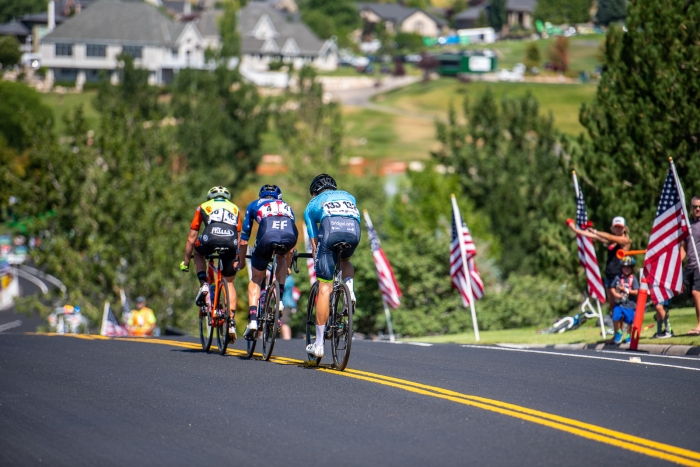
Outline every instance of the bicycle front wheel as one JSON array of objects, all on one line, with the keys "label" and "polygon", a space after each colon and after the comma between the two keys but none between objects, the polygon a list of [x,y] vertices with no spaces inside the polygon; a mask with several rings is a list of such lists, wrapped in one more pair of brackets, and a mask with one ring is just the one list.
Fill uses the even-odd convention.
[{"label": "bicycle front wheel", "polygon": [[211,325],[211,317],[210,310],[208,306],[204,306],[200,308],[199,315],[199,320],[200,340],[202,348],[205,352],[209,352],[212,343],[213,335],[213,328]]},{"label": "bicycle front wheel", "polygon": [[269,288],[268,286],[264,308],[262,326],[262,348],[263,360],[269,361],[274,347],[279,327],[280,307],[281,302],[278,282],[275,280]]},{"label": "bicycle front wheel", "polygon": [[216,304],[215,310],[217,338],[218,349],[220,354],[224,355],[226,352],[229,340],[230,307],[229,306],[228,288],[226,279],[222,278],[222,280],[219,284],[218,293],[218,300]]},{"label": "bicycle front wheel", "polygon": [[332,335],[331,349],[335,368],[342,371],[346,368],[350,355],[353,332],[352,323],[352,319],[354,312],[354,307],[348,287],[345,283],[337,284],[332,305],[331,306],[332,320],[331,337]]},{"label": "bicycle front wheel", "polygon": [[[316,305],[316,300],[318,293],[318,281],[311,288],[308,301],[306,327],[306,347],[315,341],[316,327],[315,317]],[[318,366],[322,358],[318,358],[313,355],[307,353],[307,357],[309,362]]]}]

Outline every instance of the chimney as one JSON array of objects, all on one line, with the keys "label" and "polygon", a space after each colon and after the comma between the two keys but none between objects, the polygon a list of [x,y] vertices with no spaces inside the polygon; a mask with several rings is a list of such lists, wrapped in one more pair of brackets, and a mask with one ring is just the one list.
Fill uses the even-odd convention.
[{"label": "chimney", "polygon": [[186,0],[184,3],[183,14],[184,16],[188,16],[192,14],[192,10],[190,1],[188,0]]},{"label": "chimney", "polygon": [[48,32],[50,32],[55,29],[56,25],[55,18],[55,2],[54,0],[50,0],[48,3],[48,9],[47,26]]}]

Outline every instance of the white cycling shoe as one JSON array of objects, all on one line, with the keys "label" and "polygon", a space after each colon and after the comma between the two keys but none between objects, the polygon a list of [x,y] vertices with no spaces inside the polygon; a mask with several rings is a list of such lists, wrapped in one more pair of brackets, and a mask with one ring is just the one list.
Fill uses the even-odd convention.
[{"label": "white cycling shoe", "polygon": [[324,355],[324,346],[322,345],[318,346],[314,343],[310,344],[306,347],[306,349],[307,353],[316,357],[317,358],[322,358]]},{"label": "white cycling shoe", "polygon": [[258,329],[257,321],[255,320],[251,320],[248,324],[244,333],[244,338],[248,338],[254,335],[254,334]]}]

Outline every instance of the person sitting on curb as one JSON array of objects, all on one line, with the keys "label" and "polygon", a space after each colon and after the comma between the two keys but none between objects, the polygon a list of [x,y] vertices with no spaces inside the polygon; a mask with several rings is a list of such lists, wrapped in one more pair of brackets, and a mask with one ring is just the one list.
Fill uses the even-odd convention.
[{"label": "person sitting on curb", "polygon": [[138,297],[136,301],[136,309],[130,313],[127,324],[127,328],[130,335],[137,336],[151,336],[156,327],[156,318],[154,312],[150,308],[146,307],[146,301],[144,297]]},{"label": "person sitting on curb", "polygon": [[615,306],[613,310],[613,322],[615,334],[614,335],[613,343],[618,344],[623,343],[623,332],[626,323],[628,328],[627,333],[624,339],[624,343],[630,343],[630,336],[629,332],[634,319],[636,305],[639,288],[639,283],[634,273],[634,267],[636,260],[630,256],[626,256],[622,261],[622,273],[612,282],[612,290],[615,300]]},{"label": "person sitting on curb", "polygon": [[578,229],[573,223],[568,226],[576,233],[601,242],[608,246],[608,251],[604,276],[603,279],[603,284],[606,290],[606,300],[610,307],[611,311],[614,311],[615,298],[613,281],[621,274],[621,261],[617,256],[617,251],[621,249],[625,251],[630,250],[632,241],[629,236],[629,231],[624,217],[618,216],[613,218],[611,228],[612,234],[595,230],[591,228],[586,230]]}]

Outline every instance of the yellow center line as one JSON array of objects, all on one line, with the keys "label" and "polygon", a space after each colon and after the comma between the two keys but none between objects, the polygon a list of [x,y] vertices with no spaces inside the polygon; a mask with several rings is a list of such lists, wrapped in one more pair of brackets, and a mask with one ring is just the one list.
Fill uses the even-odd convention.
[{"label": "yellow center line", "polygon": [[[374,383],[478,408],[531,422],[599,442],[682,465],[700,467],[700,453],[682,448],[635,436],[607,428],[497,400],[460,393],[446,389],[374,373],[352,369],[347,369],[342,372],[323,366],[317,368],[318,371]],[[196,343],[162,339],[140,338],[115,338],[117,340],[158,344],[194,349],[201,349],[200,345]],[[284,365],[294,365],[315,366],[301,360],[278,356],[272,356],[269,361]],[[230,349],[225,352],[229,355],[242,357],[248,355],[244,350]],[[66,335],[89,340],[100,339],[110,339],[97,335]],[[254,354],[255,357],[261,358],[261,354]]]}]

